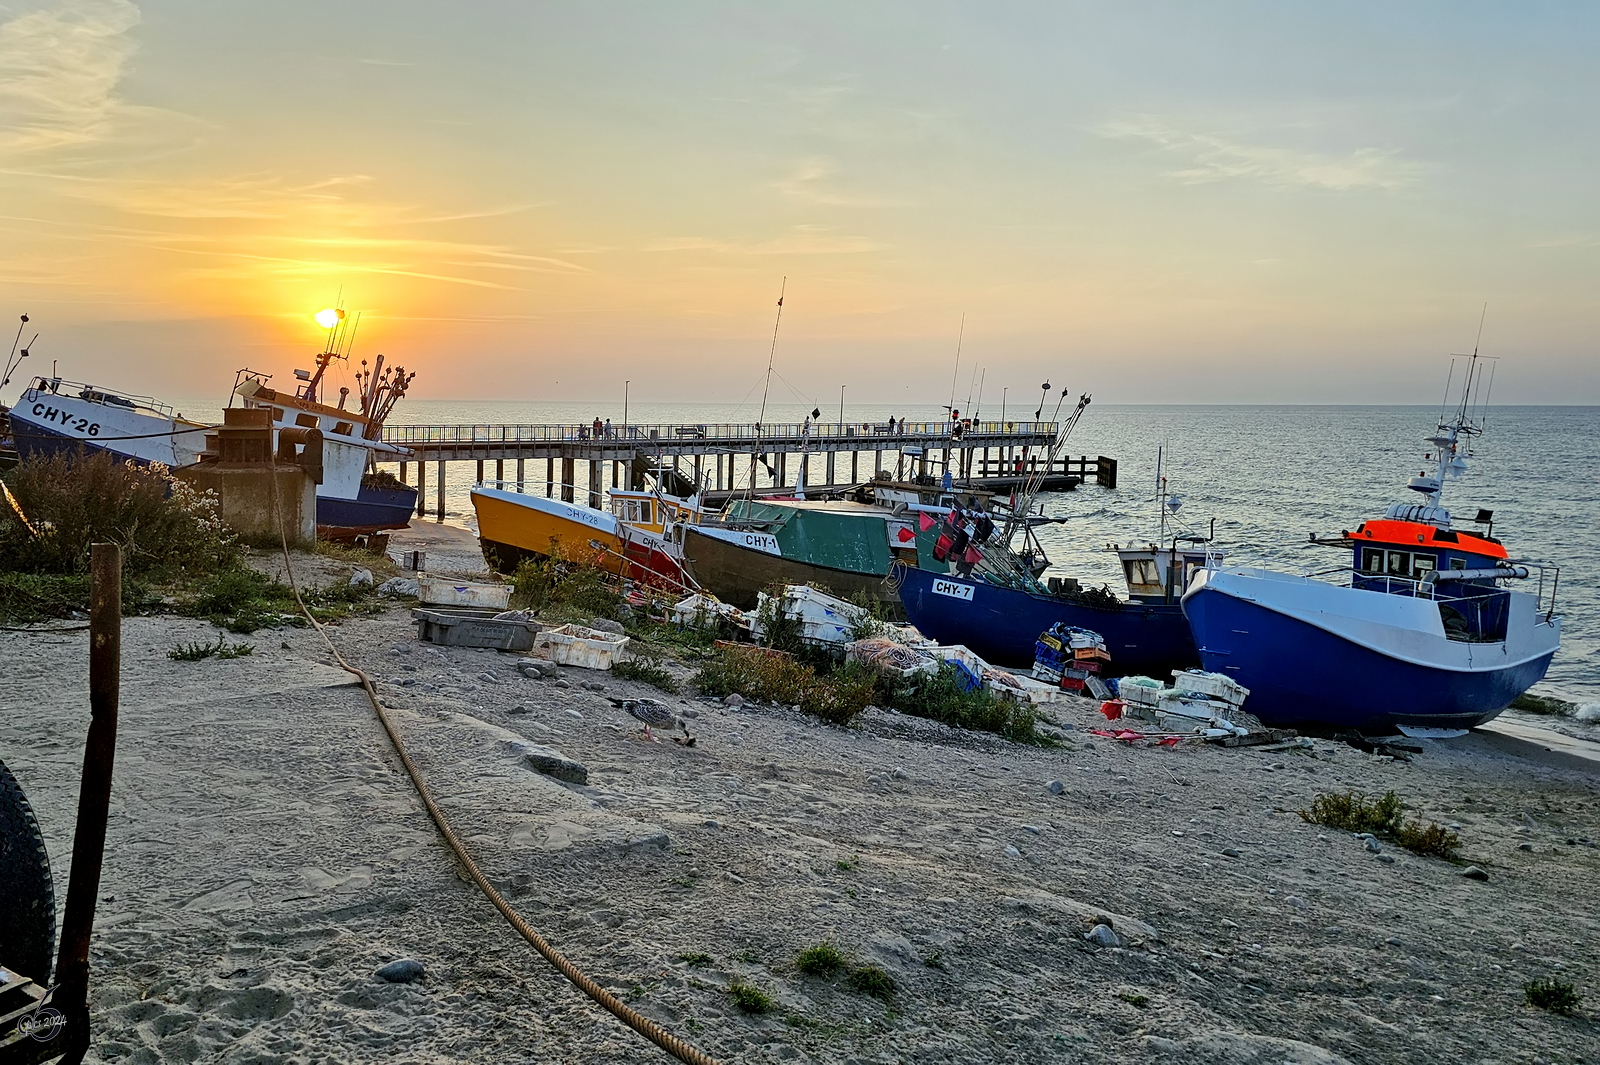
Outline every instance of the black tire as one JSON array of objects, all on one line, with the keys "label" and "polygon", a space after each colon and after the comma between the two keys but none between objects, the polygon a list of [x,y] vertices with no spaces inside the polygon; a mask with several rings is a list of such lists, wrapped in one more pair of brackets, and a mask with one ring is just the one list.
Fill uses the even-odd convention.
[{"label": "black tire", "polygon": [[49,857],[38,822],[17,780],[0,760],[0,964],[47,987],[55,956],[55,901]]}]

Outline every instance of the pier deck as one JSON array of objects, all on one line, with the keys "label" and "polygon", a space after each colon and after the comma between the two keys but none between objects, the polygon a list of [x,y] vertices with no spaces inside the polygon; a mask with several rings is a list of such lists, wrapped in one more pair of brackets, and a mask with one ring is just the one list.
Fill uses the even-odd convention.
[{"label": "pier deck", "polygon": [[[666,467],[709,493],[724,494],[754,482],[758,490],[782,489],[797,482],[799,462],[789,463],[789,456],[804,456],[807,488],[839,488],[870,480],[877,470],[887,470],[898,479],[912,474],[949,471],[964,482],[978,484],[1040,470],[1059,427],[1052,421],[977,422],[957,437],[947,421],[898,423],[891,432],[888,423],[658,424],[615,426],[596,431],[593,425],[534,424],[478,425],[386,425],[383,440],[412,450],[412,457],[398,463],[402,482],[415,465],[419,515],[426,513],[426,463],[436,463],[436,514],[443,515],[448,462],[475,461],[477,482],[485,479],[485,462],[496,463],[492,480],[513,482],[522,487],[544,486],[544,493],[571,501],[582,491],[592,507],[601,505],[605,466],[611,464],[611,487],[642,487],[645,474]],[[1077,477],[1115,488],[1116,461],[1106,457],[1058,457],[1047,473],[1057,477]],[[543,459],[545,477],[528,481],[525,462]],[[515,461],[515,476],[506,476],[506,461]],[[585,464],[585,484],[579,484],[579,462]],[[849,477],[845,478],[841,458],[848,454]],[[873,456],[865,469],[860,457]]]}]

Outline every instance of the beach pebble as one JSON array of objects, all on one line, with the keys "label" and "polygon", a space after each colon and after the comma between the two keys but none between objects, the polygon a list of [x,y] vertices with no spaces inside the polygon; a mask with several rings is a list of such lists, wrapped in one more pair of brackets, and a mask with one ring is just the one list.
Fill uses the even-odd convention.
[{"label": "beach pebble", "polygon": [[1368,836],[1365,841],[1365,847],[1367,851],[1376,854],[1381,852],[1381,845],[1376,838]]},{"label": "beach pebble", "polygon": [[566,781],[579,784],[588,784],[588,772],[584,765],[569,758],[556,749],[539,746],[529,746],[524,751],[524,759],[529,766],[542,774]]},{"label": "beach pebble", "polygon": [[569,716],[578,720],[583,720],[583,714],[578,710],[574,708],[566,708],[565,713]]},{"label": "beach pebble", "polygon": [[412,983],[422,978],[425,974],[425,968],[422,962],[412,959],[400,959],[391,962],[376,970],[375,975],[386,981],[396,983]]},{"label": "beach pebble", "polygon": [[1060,795],[1065,791],[1065,787],[1061,780],[1051,780],[1045,786],[1047,791],[1054,795]]},{"label": "beach pebble", "polygon": [[1222,850],[1222,855],[1232,858],[1236,858],[1240,857],[1240,852],[1235,848],[1229,847]]},{"label": "beach pebble", "polygon": [[524,715],[531,712],[530,708],[524,704],[516,704],[509,708],[507,712],[513,715]]},{"label": "beach pebble", "polygon": [[517,660],[516,669],[525,677],[537,678],[556,674],[560,668],[552,663],[540,659],[528,658]]},{"label": "beach pebble", "polygon": [[1007,857],[1019,860],[1022,856],[1018,848],[1012,845],[1005,845],[1004,852]]},{"label": "beach pebble", "polygon": [[349,580],[349,586],[353,588],[370,588],[374,586],[375,582],[373,575],[370,570],[363,568],[357,568]]},{"label": "beach pebble", "polygon": [[477,674],[477,679],[489,683],[499,683],[499,679],[497,675],[491,671],[484,671]]},{"label": "beach pebble", "polygon": [[418,593],[418,585],[415,579],[396,577],[388,580],[379,585],[376,590],[378,594],[392,596],[403,596],[416,597]]},{"label": "beach pebble", "polygon": [[402,686],[408,687],[415,686],[417,682],[416,678],[410,677],[400,679],[399,684]]},{"label": "beach pebble", "polygon": [[741,706],[745,703],[745,699],[737,693],[733,693],[726,696],[722,699],[722,703],[726,706],[735,707]]},{"label": "beach pebble", "polygon": [[686,706],[680,711],[680,715],[684,718],[692,720],[698,718],[698,711],[691,707]]},{"label": "beach pebble", "polygon": [[1090,932],[1086,933],[1084,938],[1097,946],[1104,948],[1113,948],[1120,947],[1120,940],[1110,926],[1103,924],[1097,924]]},{"label": "beach pebble", "polygon": [[1389,945],[1399,947],[1403,945],[1403,941],[1397,937],[1389,937],[1384,941]]},{"label": "beach pebble", "polygon": [[1394,856],[1390,854],[1377,854],[1377,860],[1386,864],[1393,864],[1396,860]]},{"label": "beach pebble", "polygon": [[890,774],[891,778],[897,780],[903,780],[907,779],[907,775],[903,769],[899,767],[895,767]]},{"label": "beach pebble", "polygon": [[617,635],[625,635],[625,627],[619,622],[609,619],[596,617],[591,620],[589,627],[595,630]]},{"label": "beach pebble", "polygon": [[1309,911],[1310,905],[1306,900],[1297,896],[1287,896],[1284,900],[1284,903],[1303,913]]},{"label": "beach pebble", "polygon": [[1524,842],[1519,844],[1517,850],[1525,852],[1530,852],[1534,849],[1532,843]]},{"label": "beach pebble", "polygon": [[608,690],[605,684],[597,682],[580,682],[580,687],[587,690],[595,692],[604,692]]},{"label": "beach pebble", "polygon": [[391,653],[396,654],[410,654],[414,648],[409,644],[396,643],[391,646]]},{"label": "beach pebble", "polygon": [[1474,865],[1462,870],[1460,875],[1464,878],[1481,881],[1486,881],[1490,878],[1486,871],[1479,867]]},{"label": "beach pebble", "polygon": [[558,679],[554,681],[554,685],[559,688],[568,689],[572,687],[571,683],[563,679]]}]

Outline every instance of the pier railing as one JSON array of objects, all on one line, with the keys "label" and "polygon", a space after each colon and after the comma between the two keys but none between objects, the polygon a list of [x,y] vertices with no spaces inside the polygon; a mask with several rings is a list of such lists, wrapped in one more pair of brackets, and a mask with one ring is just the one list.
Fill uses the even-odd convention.
[{"label": "pier railing", "polygon": [[1054,438],[1058,424],[1047,421],[983,421],[962,429],[960,437],[954,437],[955,423],[948,420],[897,422],[892,430],[887,422],[805,423],[661,423],[602,426],[597,435],[593,424],[524,424],[386,425],[382,439],[395,445],[616,442],[626,445],[696,441],[796,441],[808,438],[823,441],[951,440],[969,445],[986,438],[1027,436]]}]

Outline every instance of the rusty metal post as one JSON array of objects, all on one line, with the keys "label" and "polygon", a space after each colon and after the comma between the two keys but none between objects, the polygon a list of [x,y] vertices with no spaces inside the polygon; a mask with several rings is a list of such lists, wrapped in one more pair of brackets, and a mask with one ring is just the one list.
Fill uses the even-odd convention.
[{"label": "rusty metal post", "polygon": [[70,878],[56,970],[58,985],[53,1004],[65,1015],[66,1063],[80,1063],[89,1045],[87,1000],[91,935],[104,853],[116,742],[120,678],[121,592],[121,551],[117,544],[97,543],[92,546],[90,625],[90,721],[85,752]]}]

